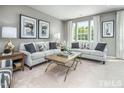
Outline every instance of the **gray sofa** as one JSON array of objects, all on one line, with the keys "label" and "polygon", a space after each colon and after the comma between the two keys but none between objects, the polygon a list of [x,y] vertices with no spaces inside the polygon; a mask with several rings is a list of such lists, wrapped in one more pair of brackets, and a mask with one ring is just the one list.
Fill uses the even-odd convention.
[{"label": "gray sofa", "polygon": [[[103,62],[104,65],[107,59],[107,47],[105,47],[104,51],[101,51],[95,50],[95,46],[96,47],[98,42],[78,42],[79,44],[79,48],[73,48],[70,50],[74,51],[78,51],[82,52],[82,53],[80,57],[89,59],[96,60]],[[86,45],[85,46],[85,47],[82,46]],[[72,43],[74,43],[73,41]]]},{"label": "gray sofa", "polygon": [[[45,55],[46,56],[58,53],[60,52],[60,49],[49,49],[49,42],[31,42],[29,43],[33,43],[37,52],[30,54],[32,53],[27,52],[24,45],[26,44],[30,44],[28,43],[21,43],[20,46],[19,51],[25,54],[25,64],[29,67],[30,67],[31,70],[32,68],[32,67],[40,63],[42,63],[48,60],[45,59]],[[39,51],[38,46],[38,45],[42,45],[45,46],[43,50],[44,51]]]}]

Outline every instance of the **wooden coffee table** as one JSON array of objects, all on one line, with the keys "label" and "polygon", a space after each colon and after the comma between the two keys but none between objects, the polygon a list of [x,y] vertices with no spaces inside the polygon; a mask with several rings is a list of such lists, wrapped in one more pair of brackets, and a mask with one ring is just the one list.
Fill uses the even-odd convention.
[{"label": "wooden coffee table", "polygon": [[[73,52],[73,54],[72,54],[68,57],[59,56],[56,54],[57,55],[52,55],[46,56],[46,59],[50,61],[50,62],[46,68],[45,73],[47,71],[51,64],[55,63],[55,64],[63,66],[68,68],[65,75],[64,81],[66,81],[67,76],[69,71],[73,66],[75,71],[76,68],[79,61],[80,62],[81,62],[80,59],[76,58],[79,57],[81,54],[81,52]],[[69,66],[65,65],[69,62],[72,62],[72,64]],[[73,60],[73,62],[71,61]],[[75,64],[75,65],[74,66],[74,64]]]}]

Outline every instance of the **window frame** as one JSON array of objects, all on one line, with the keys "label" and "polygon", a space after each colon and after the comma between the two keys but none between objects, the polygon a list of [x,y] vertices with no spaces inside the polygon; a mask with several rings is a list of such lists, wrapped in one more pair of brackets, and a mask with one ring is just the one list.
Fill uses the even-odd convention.
[{"label": "window frame", "polygon": [[[90,20],[83,20],[75,22],[72,23],[75,24],[76,34],[76,41],[74,37],[74,32],[72,32],[73,34],[73,39],[74,41],[83,42],[81,41],[85,42],[93,41],[95,40],[92,40],[91,32],[92,34],[91,29],[91,21],[93,21],[93,19],[88,19]],[[78,40],[78,26],[77,26],[79,22],[82,22],[85,21],[83,22],[88,21],[88,40]]]}]

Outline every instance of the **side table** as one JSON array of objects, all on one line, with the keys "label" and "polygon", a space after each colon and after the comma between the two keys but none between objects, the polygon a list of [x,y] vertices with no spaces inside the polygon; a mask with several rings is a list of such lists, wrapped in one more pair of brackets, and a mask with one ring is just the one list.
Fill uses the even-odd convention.
[{"label": "side table", "polygon": [[[16,67],[13,67],[13,71],[20,70],[18,69],[24,70],[24,54],[20,52],[15,52],[10,55],[4,55],[0,54],[0,60],[12,59],[11,60],[13,61],[13,65],[15,61],[17,65]],[[19,64],[21,65],[18,65]]]}]

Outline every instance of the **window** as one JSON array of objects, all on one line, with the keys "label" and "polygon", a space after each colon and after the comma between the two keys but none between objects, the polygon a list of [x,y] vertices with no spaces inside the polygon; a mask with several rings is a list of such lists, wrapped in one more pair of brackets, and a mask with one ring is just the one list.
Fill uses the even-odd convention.
[{"label": "window", "polygon": [[88,40],[89,36],[88,37],[89,34],[88,21],[81,21],[83,22],[78,22],[77,25],[77,40]]},{"label": "window", "polygon": [[73,24],[73,38],[74,40],[83,41],[92,41],[94,39],[93,36],[93,20],[88,20],[86,21],[82,21],[74,23]]}]

